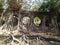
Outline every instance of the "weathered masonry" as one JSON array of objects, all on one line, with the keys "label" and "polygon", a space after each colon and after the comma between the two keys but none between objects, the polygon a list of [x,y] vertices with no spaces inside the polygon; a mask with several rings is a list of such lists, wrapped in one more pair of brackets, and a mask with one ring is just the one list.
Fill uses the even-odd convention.
[{"label": "weathered masonry", "polygon": [[[5,24],[6,24],[8,29],[13,30],[17,30],[29,33],[30,32],[40,33],[44,33],[48,34],[48,33],[52,34],[52,32],[55,36],[56,34],[59,35],[60,34],[59,30],[60,32],[60,22],[59,18],[60,20],[59,16],[60,17],[58,12],[58,14],[50,12],[40,12],[26,11],[20,11],[14,10],[10,10],[6,9],[8,10],[2,15],[4,16],[1,15],[2,18],[0,20],[1,20],[0,25],[1,26]],[[38,18],[36,23],[34,23],[34,20],[36,16]],[[39,20],[38,21],[38,19],[39,19]],[[24,23],[24,21],[25,21],[25,22]],[[2,24],[1,25],[1,23],[2,23]],[[39,23],[39,24],[38,25],[38,23]],[[6,27],[5,26],[5,28],[6,28]]]},{"label": "weathered masonry", "polygon": [[[59,34],[59,18],[58,20],[59,16],[59,15],[54,13],[48,12],[50,13],[46,12],[21,12],[23,13],[19,13],[21,14],[21,18],[20,19],[24,18],[25,17],[29,17],[30,19],[30,23],[28,24],[26,24],[27,32],[29,30],[33,32],[43,32],[48,33],[49,32],[57,34]],[[34,20],[35,17],[39,17],[41,21],[42,22],[38,25],[40,26],[35,25],[33,20]],[[22,23],[21,23],[22,25],[24,24]]]}]

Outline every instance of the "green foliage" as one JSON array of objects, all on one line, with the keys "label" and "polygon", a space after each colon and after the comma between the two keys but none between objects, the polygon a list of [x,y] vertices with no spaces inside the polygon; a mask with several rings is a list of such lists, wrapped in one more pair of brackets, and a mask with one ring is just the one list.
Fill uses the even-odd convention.
[{"label": "green foliage", "polygon": [[43,3],[39,9],[39,11],[46,12],[47,11],[48,12],[50,8],[50,1],[46,0],[48,1],[43,1]]},{"label": "green foliage", "polygon": [[57,12],[60,8],[60,0],[44,0],[43,4],[42,5],[39,9],[38,11],[48,12],[51,11],[56,11]]},{"label": "green foliage", "polygon": [[41,19],[39,17],[35,17],[34,20],[34,24],[37,26],[39,26],[40,22],[41,24]]},{"label": "green foliage", "polygon": [[0,8],[3,8],[3,4],[4,3],[0,2]]},{"label": "green foliage", "polygon": [[40,20],[40,18],[39,17],[35,17],[34,20],[34,22],[39,22]]}]

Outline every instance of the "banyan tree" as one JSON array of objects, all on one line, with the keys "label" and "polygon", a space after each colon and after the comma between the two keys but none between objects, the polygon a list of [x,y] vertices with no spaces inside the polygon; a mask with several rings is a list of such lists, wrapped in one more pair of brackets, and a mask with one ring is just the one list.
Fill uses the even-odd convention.
[{"label": "banyan tree", "polygon": [[[3,36],[10,36],[14,38],[12,39],[15,39],[14,36],[22,36],[25,40],[24,36],[25,38],[24,34],[25,35],[31,38],[34,37],[40,37],[39,40],[41,37],[43,41],[44,39],[48,41],[50,41],[50,36],[51,38],[51,42],[52,40],[55,41],[57,40],[57,42],[60,42],[60,0],[0,0],[0,33],[1,31],[0,35]],[[20,43],[17,39],[16,41]],[[38,45],[37,43],[36,45]],[[46,45],[48,45],[47,43]],[[38,38],[37,39],[38,41]]]}]

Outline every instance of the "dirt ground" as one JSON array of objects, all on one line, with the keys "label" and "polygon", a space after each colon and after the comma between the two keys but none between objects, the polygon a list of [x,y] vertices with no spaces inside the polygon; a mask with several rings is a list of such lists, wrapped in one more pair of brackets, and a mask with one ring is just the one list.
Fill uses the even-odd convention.
[{"label": "dirt ground", "polygon": [[[27,43],[26,41],[24,42],[23,40],[22,42],[21,45],[26,45],[29,44],[29,45],[60,45],[60,42],[47,41],[42,39],[38,39],[36,40],[35,38],[34,40],[30,40],[30,38]],[[6,41],[3,40],[6,40],[8,37],[0,37],[0,45],[9,45],[9,44],[6,44]],[[16,38],[19,39],[19,37]],[[30,43],[28,43],[30,41]],[[26,43],[25,43],[26,42]],[[22,43],[23,43],[23,44]],[[14,44],[13,45],[14,45]]]}]

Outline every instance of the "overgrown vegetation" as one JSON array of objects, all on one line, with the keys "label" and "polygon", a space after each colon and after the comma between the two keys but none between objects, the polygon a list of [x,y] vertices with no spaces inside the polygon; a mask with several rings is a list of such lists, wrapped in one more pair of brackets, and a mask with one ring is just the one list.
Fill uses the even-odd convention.
[{"label": "overgrown vegetation", "polygon": [[39,17],[35,17],[34,19],[34,23],[36,26],[40,26],[38,25],[42,22],[41,21]]},{"label": "overgrown vegetation", "polygon": [[53,12],[54,11],[59,12],[60,8],[60,0],[46,0],[44,1],[43,2],[43,3],[41,7],[40,6],[39,11],[48,12],[52,11]]},{"label": "overgrown vegetation", "polygon": [[[7,2],[4,3],[9,4],[5,8],[9,5],[11,7],[13,8],[14,7],[14,8],[18,8],[18,7],[21,8],[22,10],[26,10],[26,11],[40,11],[40,12],[51,12],[52,11],[53,12],[53,11],[60,12],[60,0],[38,0],[38,1],[37,0],[34,0],[34,1],[33,0],[28,0],[28,1],[27,0],[15,0],[15,1],[12,1],[12,0],[6,0]],[[0,7],[2,7],[5,5],[2,1],[0,1]],[[15,2],[13,3],[13,2]],[[15,4],[14,4],[15,3]],[[21,7],[22,6],[22,7]]]},{"label": "overgrown vegetation", "polygon": [[3,4],[0,0],[0,8],[3,8]]}]

